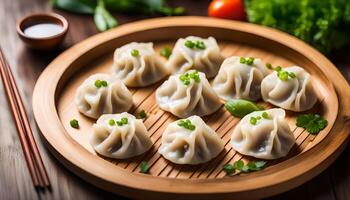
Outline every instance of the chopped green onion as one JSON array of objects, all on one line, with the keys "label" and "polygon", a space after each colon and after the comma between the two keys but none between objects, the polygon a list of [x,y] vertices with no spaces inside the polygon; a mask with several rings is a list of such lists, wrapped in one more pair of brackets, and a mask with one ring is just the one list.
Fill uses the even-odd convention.
[{"label": "chopped green onion", "polygon": [[259,120],[262,118],[259,116],[257,116],[256,119]]},{"label": "chopped green onion", "polygon": [[192,79],[197,83],[201,82],[200,81],[200,77],[198,71],[195,71],[191,73],[186,73],[179,76],[179,78],[183,83],[183,84],[187,86],[188,85],[190,84],[190,80]]},{"label": "chopped green onion", "polygon": [[235,173],[235,169],[233,165],[231,164],[225,164],[223,167],[223,169],[226,173],[227,175],[231,176]]},{"label": "chopped green onion", "polygon": [[257,121],[257,118],[253,117],[250,118],[250,122],[252,125],[256,125]]},{"label": "chopped green onion", "polygon": [[288,72],[289,77],[294,78],[296,77],[295,73],[291,72]]},{"label": "chopped green onion", "polygon": [[239,161],[235,161],[233,165],[235,169],[240,170],[241,171],[244,166],[244,162],[241,160],[237,160]]},{"label": "chopped green onion", "polygon": [[114,126],[116,124],[115,120],[111,119],[110,118],[109,122],[108,122],[110,126]]},{"label": "chopped green onion", "polygon": [[253,65],[255,58],[251,57],[250,57],[246,60],[246,64],[249,65]]},{"label": "chopped green onion", "polygon": [[94,84],[97,88],[101,88],[102,86],[102,84],[100,80],[96,80]]},{"label": "chopped green onion", "polygon": [[285,81],[289,80],[288,79],[288,72],[286,71],[280,70],[282,71],[278,71],[277,73],[277,77],[278,76],[280,80]]},{"label": "chopped green onion", "polygon": [[273,68],[272,64],[268,63],[267,62],[265,66],[269,69],[272,70],[270,69],[274,69]]},{"label": "chopped green onion", "polygon": [[196,44],[192,41],[191,40],[187,40],[184,44],[185,46],[191,49],[193,49],[194,48]]},{"label": "chopped green onion", "polygon": [[140,166],[140,172],[143,173],[148,173],[150,169],[150,167],[146,161],[143,161],[141,162],[139,168]]},{"label": "chopped green onion", "polygon": [[139,117],[142,119],[146,118],[147,114],[146,114],[145,110],[141,110],[139,114]]},{"label": "chopped green onion", "polygon": [[78,120],[74,119],[73,118],[70,122],[70,125],[72,128],[79,129],[79,124]]},{"label": "chopped green onion", "polygon": [[172,50],[168,47],[163,48],[160,52],[160,55],[166,58],[169,58],[172,53]]},{"label": "chopped green onion", "polygon": [[101,84],[103,87],[107,87],[108,85],[107,81],[103,80],[102,79]]},{"label": "chopped green onion", "polygon": [[246,59],[244,57],[240,57],[240,62],[241,64],[245,64],[246,63]]},{"label": "chopped green onion", "polygon": [[270,118],[268,113],[267,112],[263,112],[262,115],[263,118],[265,119],[269,119]]},{"label": "chopped green onion", "polygon": [[122,126],[128,124],[128,118],[124,117],[123,117],[118,121],[116,121],[116,122],[118,126]]},{"label": "chopped green onion", "polygon": [[203,41],[198,41],[197,40],[195,48],[196,47],[198,49],[202,49],[200,50],[206,49],[206,47]]},{"label": "chopped green onion", "polygon": [[183,120],[185,119],[182,119],[178,121],[177,125],[181,127],[183,127],[187,129],[192,131],[195,130],[196,126],[195,128],[195,124],[194,126],[189,119]]},{"label": "chopped green onion", "polygon": [[139,55],[139,51],[136,49],[132,49],[131,51],[131,55],[134,57],[138,57]]}]

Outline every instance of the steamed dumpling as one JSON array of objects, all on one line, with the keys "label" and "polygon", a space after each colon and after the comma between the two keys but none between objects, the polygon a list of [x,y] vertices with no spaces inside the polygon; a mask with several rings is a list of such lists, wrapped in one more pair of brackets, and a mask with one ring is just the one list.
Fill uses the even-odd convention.
[{"label": "steamed dumpling", "polygon": [[142,154],[150,149],[152,145],[152,142],[149,136],[146,128],[141,120],[136,118],[132,115],[125,112],[120,114],[106,114],[101,116],[93,126],[93,133],[90,139],[90,142],[96,152],[103,156],[111,158],[124,159],[136,156]]},{"label": "steamed dumpling", "polygon": [[[296,66],[285,68],[279,73],[283,73],[287,76],[283,81],[281,79],[276,71],[269,75],[264,78],[261,84],[261,90],[262,96],[265,101],[277,106],[285,109],[299,112],[300,111],[304,111],[312,108],[317,101],[316,93],[312,85],[311,78],[310,74],[306,72],[303,68]],[[288,77],[288,73],[290,74]]]},{"label": "steamed dumpling", "polygon": [[152,84],[164,78],[168,73],[164,65],[157,56],[153,48],[153,43],[139,43],[133,42],[116,49],[114,53],[114,61],[113,70],[118,78],[120,78],[127,86],[134,87],[138,87],[147,86]]},{"label": "steamed dumpling", "polygon": [[256,111],[249,114],[242,118],[242,119],[236,126],[232,133],[231,138],[231,142],[233,149],[237,151],[242,154],[262,159],[275,159],[286,156],[294,144],[295,143],[295,139],[291,130],[289,126],[285,120],[285,110],[278,108],[261,111]]},{"label": "steamed dumpling", "polygon": [[111,75],[98,73],[93,75],[88,78],[78,87],[75,98],[75,103],[79,111],[83,114],[89,117],[96,119],[103,114],[118,113],[130,110],[133,104],[132,95],[125,85],[116,77]]},{"label": "steamed dumpling", "polygon": [[182,38],[178,39],[173,50],[172,54],[169,59],[166,65],[169,70],[173,73],[183,73],[191,69],[194,69],[205,73],[208,78],[212,78],[216,75],[223,60],[224,59],[220,52],[220,50],[215,38],[211,37],[206,39],[198,37],[193,36],[189,36],[186,38]]},{"label": "steamed dumpling", "polygon": [[230,99],[243,99],[255,101],[261,98],[260,84],[263,79],[267,74],[267,69],[266,71],[265,66],[260,59],[248,58],[233,56],[225,60],[221,66],[218,74],[215,78],[212,85],[214,90],[218,95],[222,99],[226,101]]},{"label": "steamed dumpling", "polygon": [[219,99],[211,87],[204,73],[193,70],[191,70],[183,74],[178,74],[170,76],[168,80],[163,83],[156,91],[156,101],[160,108],[169,112],[170,112],[176,116],[183,118],[193,115],[203,116],[211,114],[220,108],[221,104]]},{"label": "steamed dumpling", "polygon": [[196,116],[191,116],[191,117],[173,122],[168,125],[163,134],[161,139],[162,143],[158,151],[162,155],[168,160],[174,163],[179,164],[198,164],[206,162],[217,156],[224,148],[224,144],[220,137],[216,133],[216,132],[206,125],[204,121],[200,117]]}]

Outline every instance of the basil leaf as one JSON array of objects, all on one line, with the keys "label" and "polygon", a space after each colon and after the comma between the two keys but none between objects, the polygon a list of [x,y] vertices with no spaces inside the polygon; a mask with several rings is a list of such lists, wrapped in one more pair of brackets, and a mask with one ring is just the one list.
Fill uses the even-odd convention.
[{"label": "basil leaf", "polygon": [[97,5],[97,1],[95,0],[51,0],[51,2],[54,8],[61,9],[66,11],[84,14],[93,14],[96,6]]},{"label": "basil leaf", "polygon": [[254,103],[250,101],[240,99],[236,100],[237,99],[233,99],[231,100],[230,100],[225,103],[225,107],[233,116],[237,117],[242,118],[246,115],[252,112],[257,111],[263,110],[263,108]]}]

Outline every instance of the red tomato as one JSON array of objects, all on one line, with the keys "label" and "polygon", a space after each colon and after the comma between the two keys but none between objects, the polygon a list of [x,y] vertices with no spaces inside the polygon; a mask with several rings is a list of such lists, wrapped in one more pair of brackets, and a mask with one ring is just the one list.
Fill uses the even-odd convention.
[{"label": "red tomato", "polygon": [[210,4],[208,10],[208,15],[212,17],[224,18],[227,19],[240,20],[242,21],[246,19],[245,11],[244,6],[243,0],[213,0]]}]

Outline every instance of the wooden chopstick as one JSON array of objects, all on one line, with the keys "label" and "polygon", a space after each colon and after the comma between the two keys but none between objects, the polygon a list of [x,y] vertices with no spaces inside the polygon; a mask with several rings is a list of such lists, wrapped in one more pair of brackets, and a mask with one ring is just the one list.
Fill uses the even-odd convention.
[{"label": "wooden chopstick", "polygon": [[50,182],[44,165],[39,152],[31,129],[25,110],[24,106],[15,81],[10,67],[4,56],[4,55],[0,47],[0,53],[1,67],[0,65],[1,74],[10,105],[15,121],[22,147],[32,179],[35,187],[50,187]]}]

